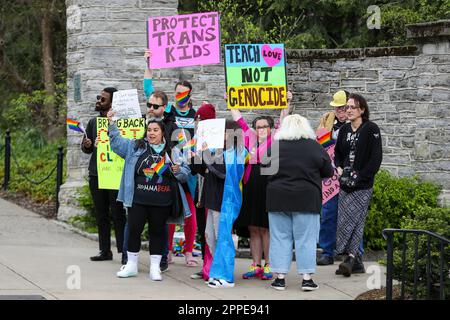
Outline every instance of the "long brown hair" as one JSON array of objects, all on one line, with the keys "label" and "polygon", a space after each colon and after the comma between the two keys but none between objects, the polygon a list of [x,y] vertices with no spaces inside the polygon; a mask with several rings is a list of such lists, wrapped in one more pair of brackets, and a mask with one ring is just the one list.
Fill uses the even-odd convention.
[{"label": "long brown hair", "polygon": [[361,115],[363,122],[368,121],[369,121],[370,113],[367,101],[366,100],[364,97],[356,93],[351,93],[349,96],[348,100],[353,99],[354,99],[356,104],[359,108],[364,109],[364,113]]}]

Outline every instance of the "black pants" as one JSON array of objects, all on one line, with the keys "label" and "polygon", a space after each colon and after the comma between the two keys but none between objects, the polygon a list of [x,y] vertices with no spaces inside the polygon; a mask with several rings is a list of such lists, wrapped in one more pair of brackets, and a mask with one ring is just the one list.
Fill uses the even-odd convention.
[{"label": "black pants", "polygon": [[129,230],[128,251],[133,252],[139,252],[141,247],[141,235],[144,229],[146,222],[148,222],[148,227],[149,249],[151,255],[163,255],[167,240],[165,233],[166,233],[166,223],[172,208],[171,206],[161,207],[151,206],[147,206],[136,204],[134,204],[128,211],[128,226]]},{"label": "black pants", "polygon": [[206,240],[205,236],[206,222],[206,217],[205,208],[203,207],[201,208],[197,207],[198,199],[198,188],[197,190],[194,203],[195,203],[196,207],[196,211],[197,229],[199,237],[201,248],[202,258],[204,261],[205,254],[205,250]]},{"label": "black pants", "polygon": [[124,237],[124,229],[126,221],[125,211],[121,203],[116,201],[117,199],[118,191],[114,190],[98,189],[98,176],[89,176],[89,185],[95,209],[97,226],[98,227],[99,243],[99,249],[103,252],[109,252],[111,249],[111,234],[110,209],[114,226],[117,249],[120,254],[122,252]]}]

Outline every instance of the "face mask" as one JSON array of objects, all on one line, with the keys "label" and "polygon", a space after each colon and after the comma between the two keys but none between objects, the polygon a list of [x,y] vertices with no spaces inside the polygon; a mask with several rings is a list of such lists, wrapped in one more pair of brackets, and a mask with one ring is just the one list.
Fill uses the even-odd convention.
[{"label": "face mask", "polygon": [[190,99],[190,90],[186,90],[186,91],[176,94],[175,99],[178,106],[183,106],[187,104]]}]

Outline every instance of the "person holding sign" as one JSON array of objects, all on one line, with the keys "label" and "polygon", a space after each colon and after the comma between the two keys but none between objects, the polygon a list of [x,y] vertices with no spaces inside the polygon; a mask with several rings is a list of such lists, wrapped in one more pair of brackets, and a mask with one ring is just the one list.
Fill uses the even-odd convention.
[{"label": "person holding sign", "polygon": [[373,191],[374,178],[381,165],[382,159],[382,141],[379,127],[369,120],[369,108],[365,98],[358,94],[352,93],[349,97],[346,107],[348,119],[351,121],[340,128],[335,149],[335,162],[340,180],[340,186],[338,210],[336,253],[346,255],[344,262],[340,264],[336,273],[349,277],[353,272],[356,263],[363,268],[360,247],[364,230],[364,225]]},{"label": "person holding sign", "polygon": [[[175,86],[175,108],[169,102],[163,114],[165,125],[166,123],[168,130],[166,136],[170,134],[170,142],[172,147],[176,145],[182,148],[191,142],[194,135],[195,121],[195,116],[196,112],[192,104],[191,97],[192,85],[187,81],[179,81]],[[184,232],[185,234],[185,252],[186,266],[191,267],[196,267],[199,263],[193,256],[195,237],[197,226],[195,200],[198,195],[196,194],[197,176],[191,176],[188,182],[183,185],[189,204],[191,215],[185,216]],[[154,90],[152,76],[151,63],[152,53],[147,49],[144,56],[147,61],[148,68],[145,72],[143,86],[146,97],[151,97]],[[175,230],[175,225],[170,223],[168,234],[168,242],[169,249],[173,248],[173,238]],[[167,258],[168,262],[173,264],[172,253],[170,249]],[[166,257],[162,257],[165,262]],[[175,121],[175,125],[171,122]]]},{"label": "person holding sign", "polygon": [[108,134],[111,140],[111,149],[126,161],[121,181],[117,200],[121,202],[128,210],[129,239],[128,244],[128,261],[116,275],[121,278],[137,276],[138,270],[138,261],[141,242],[141,234],[147,221],[149,234],[150,252],[150,278],[155,281],[162,281],[160,266],[161,260],[165,245],[165,226],[168,219],[182,216],[183,204],[186,200],[178,181],[185,182],[190,171],[180,152],[176,149],[172,149],[172,160],[169,154],[170,148],[164,137],[164,127],[162,123],[157,121],[150,121],[144,138],[138,140],[121,137],[119,130],[113,119],[114,111],[108,112],[109,128]]},{"label": "person holding sign", "polygon": [[310,276],[316,272],[316,245],[319,231],[320,215],[322,200],[322,179],[333,176],[333,169],[330,158],[321,145],[315,141],[316,136],[307,119],[296,114],[288,116],[283,120],[279,131],[275,134],[275,138],[279,143],[279,151],[272,161],[278,163],[278,173],[268,177],[266,202],[269,213],[270,241],[270,258],[272,271],[278,274],[271,287],[277,290],[285,290],[285,275],[289,272],[292,261],[293,248],[294,246],[298,273],[303,278],[301,288],[305,291],[312,291],[318,288]]},{"label": "person holding sign", "polygon": [[[240,214],[235,223],[236,233],[242,237],[250,237],[250,248],[253,262],[250,266],[247,272],[242,275],[243,279],[259,278],[262,280],[268,280],[272,279],[269,262],[269,245],[270,239],[268,213],[266,209],[266,197],[267,175],[261,175],[261,169],[267,166],[263,159],[268,156],[273,137],[271,130],[275,127],[273,118],[266,116],[260,116],[255,118],[252,123],[252,128],[250,128],[238,109],[231,109],[231,113],[234,119],[244,131],[245,137],[245,146],[250,154],[250,160],[245,168],[243,194],[244,199]],[[287,95],[288,107],[280,112],[280,122],[290,112],[290,102],[292,99],[292,94],[289,90]],[[263,267],[261,263],[263,253],[264,253],[265,263]]]},{"label": "person holding sign", "polygon": [[[126,255],[123,254],[122,250],[124,239],[124,229],[126,220],[125,213],[121,204],[116,201],[118,193],[116,190],[99,189],[98,184],[97,159],[97,117],[90,119],[86,128],[86,135],[82,140],[81,149],[84,153],[91,154],[89,165],[89,186],[94,205],[99,238],[99,254],[90,258],[93,261],[97,261],[112,260],[111,243],[111,234],[110,211],[113,219],[118,253],[122,253],[122,261],[126,260]],[[113,93],[117,91],[117,88],[108,87],[103,89],[97,99],[95,110],[99,113],[99,117],[106,117],[107,113],[111,108],[113,97]]]}]

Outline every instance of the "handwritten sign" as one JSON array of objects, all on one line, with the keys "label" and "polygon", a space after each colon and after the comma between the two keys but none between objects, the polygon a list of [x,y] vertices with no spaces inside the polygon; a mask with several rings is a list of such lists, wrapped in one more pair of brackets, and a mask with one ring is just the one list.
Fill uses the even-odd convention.
[{"label": "handwritten sign", "polygon": [[[98,189],[103,189],[118,190],[119,188],[125,161],[119,156],[111,150],[109,137],[108,136],[108,118],[97,118],[97,138],[98,136],[97,152]],[[133,139],[139,139],[143,137],[145,132],[145,119],[141,117],[134,119],[122,119],[117,121],[117,125],[120,131],[122,137]]]},{"label": "handwritten sign", "polygon": [[207,143],[208,148],[213,149],[224,148],[225,128],[225,119],[211,119],[209,120],[204,120],[199,122],[196,134],[197,138],[197,148],[202,148],[203,143]]},{"label": "handwritten sign", "polygon": [[227,98],[227,106],[230,110],[234,108],[241,109],[278,109],[287,107],[287,92],[284,44],[233,44],[231,45],[225,45],[225,58]]},{"label": "handwritten sign", "polygon": [[219,16],[218,12],[208,12],[204,13],[169,16],[153,17],[149,17],[147,26],[148,34],[148,49],[154,53],[151,60],[151,68],[156,69],[179,67],[196,65],[219,64],[221,55],[220,50],[220,33]]},{"label": "handwritten sign", "polygon": [[[340,189],[339,178],[337,173],[337,169],[334,169],[334,173],[333,177],[324,179],[322,182],[322,206],[326,203],[336,195],[337,195]],[[334,163],[335,153],[335,141],[331,139],[331,133],[324,128],[320,128],[316,133],[317,141],[323,146],[330,157],[332,163]]]},{"label": "handwritten sign", "polygon": [[132,89],[128,90],[120,90],[113,93],[112,108],[115,114],[114,120],[121,119],[134,118],[138,118],[142,117],[141,109],[140,109],[138,96],[137,89]]}]

